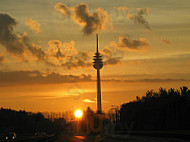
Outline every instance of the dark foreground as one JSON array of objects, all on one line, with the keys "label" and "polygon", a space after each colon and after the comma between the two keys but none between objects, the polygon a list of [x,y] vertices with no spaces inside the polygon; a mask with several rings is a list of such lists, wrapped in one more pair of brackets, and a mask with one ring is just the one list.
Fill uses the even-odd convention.
[{"label": "dark foreground", "polygon": [[160,138],[156,137],[140,136],[119,136],[119,135],[112,137],[102,137],[98,135],[96,136],[70,136],[62,134],[60,134],[57,138],[57,140],[53,142],[190,142],[190,141],[186,140],[175,139],[171,138]]}]

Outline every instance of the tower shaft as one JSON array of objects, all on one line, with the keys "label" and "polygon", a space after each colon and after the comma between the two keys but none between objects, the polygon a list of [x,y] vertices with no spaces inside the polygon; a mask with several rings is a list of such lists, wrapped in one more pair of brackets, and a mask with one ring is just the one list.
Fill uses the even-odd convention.
[{"label": "tower shaft", "polygon": [[101,114],[102,112],[101,99],[101,85],[100,80],[101,82],[100,77],[100,71],[101,70],[97,69],[97,113]]}]

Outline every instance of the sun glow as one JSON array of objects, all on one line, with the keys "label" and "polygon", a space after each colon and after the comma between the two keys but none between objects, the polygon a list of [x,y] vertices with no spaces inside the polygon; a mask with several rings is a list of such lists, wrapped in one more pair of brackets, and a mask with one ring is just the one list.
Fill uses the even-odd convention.
[{"label": "sun glow", "polygon": [[75,117],[80,118],[82,117],[83,113],[81,110],[76,110],[74,113]]}]

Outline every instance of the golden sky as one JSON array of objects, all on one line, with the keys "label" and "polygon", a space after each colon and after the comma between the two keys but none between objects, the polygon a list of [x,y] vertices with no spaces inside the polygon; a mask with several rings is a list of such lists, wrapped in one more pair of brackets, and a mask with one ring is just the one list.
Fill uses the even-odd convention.
[{"label": "golden sky", "polygon": [[92,65],[92,61],[96,45],[96,39],[95,34],[99,33],[99,42],[100,52],[103,57],[104,66],[101,71],[102,83],[103,110],[107,111],[112,105],[120,105],[129,101],[134,100],[136,96],[141,96],[145,94],[146,90],[172,87],[177,89],[181,86],[189,86],[190,76],[190,43],[189,39],[190,35],[190,12],[188,0],[167,0],[163,1],[143,0],[104,0],[85,0],[81,1],[75,0],[67,0],[63,1],[53,0],[5,0],[0,2],[0,106],[21,109],[25,108],[30,111],[62,111],[71,109],[72,106],[84,109],[89,106],[96,110],[96,72]]}]

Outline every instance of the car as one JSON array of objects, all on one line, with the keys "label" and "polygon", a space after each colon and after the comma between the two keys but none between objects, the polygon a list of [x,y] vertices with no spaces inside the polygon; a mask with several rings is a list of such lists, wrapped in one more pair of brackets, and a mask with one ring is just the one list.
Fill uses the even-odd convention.
[{"label": "car", "polygon": [[9,132],[5,137],[5,141],[15,141],[16,139],[17,138],[15,133],[13,132]]}]

